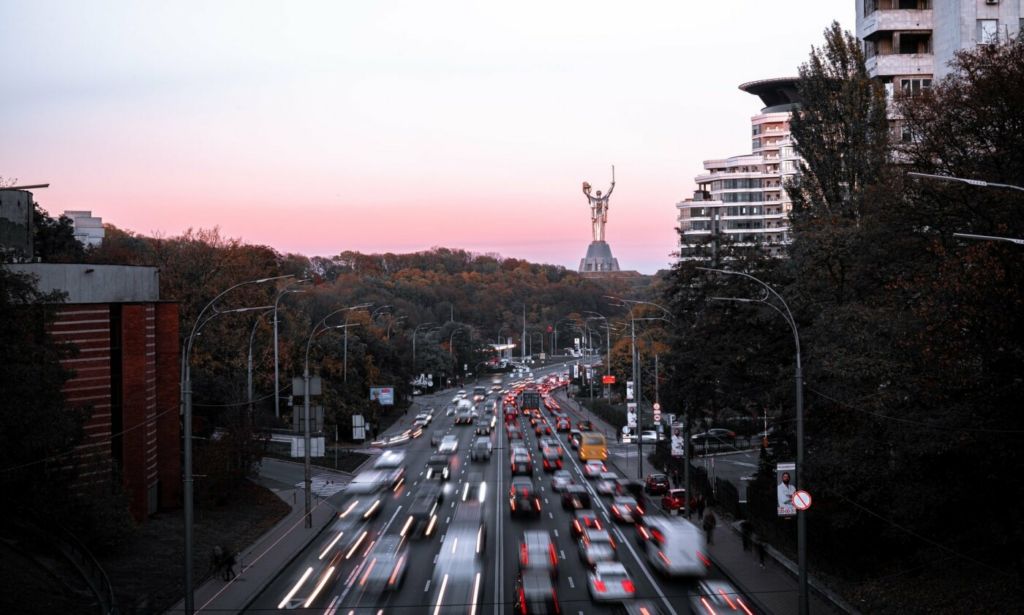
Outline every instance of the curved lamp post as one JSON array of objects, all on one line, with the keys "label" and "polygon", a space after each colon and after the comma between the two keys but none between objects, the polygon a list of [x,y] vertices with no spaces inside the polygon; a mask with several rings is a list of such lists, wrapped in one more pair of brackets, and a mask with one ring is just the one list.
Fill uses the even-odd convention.
[{"label": "curved lamp post", "polygon": [[365,306],[356,306],[340,309],[330,313],[314,326],[308,339],[306,347],[303,376],[304,388],[304,415],[305,483],[305,528],[312,528],[311,505],[311,455],[310,448],[311,442],[310,419],[310,393],[309,370],[309,356],[311,345],[317,333],[332,329],[347,328],[356,324],[326,325],[326,321],[335,314],[345,311],[350,311]]},{"label": "curved lamp post", "polygon": [[400,317],[396,317],[389,320],[388,325],[386,331],[386,337],[389,341],[390,337],[390,332],[393,326],[407,317],[401,315]]},{"label": "curved lamp post", "polygon": [[[183,361],[184,369],[182,374],[181,393],[183,424],[183,477],[185,564],[185,613],[189,615],[194,614],[194,589],[193,578],[194,556],[194,502],[192,460],[192,401],[190,359],[194,339],[198,331],[205,322],[202,317],[218,300],[231,291],[244,285],[265,283],[271,281],[293,277],[292,275],[286,275],[241,282],[230,287],[216,296],[201,310],[187,339]],[[226,313],[265,309],[270,306],[260,306],[215,312],[210,318]]]},{"label": "curved lamp post", "polygon": [[[344,382],[347,383],[347,358],[348,336],[348,320],[352,311],[368,307],[374,305],[371,303],[365,303],[355,306],[350,307],[338,311],[343,311],[347,310],[345,325],[344,352],[343,361]],[[371,315],[371,321],[372,319],[372,313]]]},{"label": "curved lamp post", "polygon": [[277,312],[279,302],[284,295],[290,293],[297,293],[306,292],[296,289],[288,290],[288,287],[294,284],[300,284],[313,281],[309,278],[290,282],[283,287],[279,292],[274,304],[274,317],[273,321],[274,329],[274,367],[275,397],[274,408],[275,406],[275,417],[280,419],[280,409],[279,404],[280,400],[279,375],[278,316]]},{"label": "curved lamp post", "polygon": [[257,319],[253,327],[250,335],[247,366],[247,400],[250,408],[250,412],[252,411],[253,397],[253,344],[256,331],[260,323],[265,316],[273,311],[272,308],[263,312]]},{"label": "curved lamp post", "polygon": [[420,328],[427,327],[433,324],[432,322],[429,322],[418,325],[414,330],[413,345],[413,368],[415,372],[416,366],[417,357],[416,350],[416,336]]},{"label": "curved lamp post", "polygon": [[[802,481],[802,470],[804,459],[804,438],[803,383],[800,342],[795,320],[787,303],[773,288],[763,281],[751,275],[740,272],[700,267],[696,268],[701,270],[744,277],[761,285],[765,292],[764,298],[754,299],[719,297],[710,297],[711,300],[759,303],[772,308],[785,319],[793,334],[796,352],[795,380],[796,394],[797,445],[796,476],[796,488]],[[804,510],[797,510],[798,534],[799,593],[798,600],[800,615],[809,615],[809,602],[806,557],[806,514]],[[773,297],[782,304],[784,311],[768,301]]]}]

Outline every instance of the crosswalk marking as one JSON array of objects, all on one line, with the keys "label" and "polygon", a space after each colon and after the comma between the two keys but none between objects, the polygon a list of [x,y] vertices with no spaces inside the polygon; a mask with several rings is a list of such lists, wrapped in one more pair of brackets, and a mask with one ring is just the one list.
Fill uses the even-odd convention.
[{"label": "crosswalk marking", "polygon": [[[321,497],[328,497],[344,489],[347,484],[340,480],[340,476],[333,474],[320,474],[311,478],[311,493],[317,494]],[[297,489],[305,489],[305,481],[296,484]]]}]

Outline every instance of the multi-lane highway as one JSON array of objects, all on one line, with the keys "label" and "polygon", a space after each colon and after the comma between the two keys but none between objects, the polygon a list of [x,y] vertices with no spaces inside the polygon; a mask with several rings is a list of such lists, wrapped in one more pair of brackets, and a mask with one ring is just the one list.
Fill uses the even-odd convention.
[{"label": "multi-lane highway", "polygon": [[[589,567],[581,558],[577,540],[571,530],[575,511],[563,508],[561,494],[552,489],[552,475],[542,469],[537,435],[528,418],[519,413],[515,421],[523,435],[522,442],[534,462],[530,476],[540,515],[513,516],[510,508],[511,448],[502,413],[503,398],[494,393],[478,405],[481,420],[492,421],[486,410],[495,408],[491,459],[471,459],[471,445],[477,437],[475,424],[455,424],[456,415],[446,415],[453,395],[420,398],[420,405],[434,407],[433,419],[420,436],[390,449],[400,453],[401,476],[392,468],[372,468],[396,464],[373,459],[347,489],[331,498],[341,513],[306,550],[300,553],[248,609],[249,614],[288,610],[322,613],[461,613],[494,614],[544,612],[545,596],[537,597],[537,588],[553,595],[559,613],[619,613],[625,605],[647,608],[649,613],[690,614],[692,600],[700,601],[696,580],[662,578],[648,560],[647,547],[633,524],[617,524],[610,513],[610,498],[598,495],[562,432],[556,435],[564,451],[562,462],[575,484],[584,485],[591,496],[591,509],[615,542],[614,558],[624,566],[628,580],[610,576],[593,588],[588,586]],[[448,458],[448,480],[436,478],[444,472],[431,436],[456,435],[459,447]],[[535,550],[537,534],[524,541],[527,531],[545,533],[554,549]],[[732,595],[731,602],[744,608],[719,612],[756,612],[749,602]],[[626,601],[597,602],[593,599],[622,592]],[[710,563],[704,565],[709,581],[722,578]],[[534,372],[534,379],[560,371],[560,366]],[[521,589],[520,572],[527,569],[526,586]],[[656,502],[647,512],[661,517]],[[529,594],[525,611],[521,600]]]}]

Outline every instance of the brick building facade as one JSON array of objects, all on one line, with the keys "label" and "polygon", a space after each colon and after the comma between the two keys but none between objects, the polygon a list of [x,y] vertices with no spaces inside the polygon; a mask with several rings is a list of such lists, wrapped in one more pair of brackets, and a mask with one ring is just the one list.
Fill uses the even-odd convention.
[{"label": "brick building facade", "polygon": [[159,272],[156,268],[90,265],[22,264],[9,267],[38,276],[41,291],[56,289],[69,293],[53,332],[57,339],[73,343],[80,352],[65,365],[76,373],[65,385],[65,403],[72,407],[90,407],[93,414],[85,426],[85,439],[78,448],[83,480],[106,478],[114,464],[121,469],[131,502],[131,513],[139,521],[165,506],[181,503],[180,423],[179,410],[180,357],[178,339],[178,304],[158,301]]}]

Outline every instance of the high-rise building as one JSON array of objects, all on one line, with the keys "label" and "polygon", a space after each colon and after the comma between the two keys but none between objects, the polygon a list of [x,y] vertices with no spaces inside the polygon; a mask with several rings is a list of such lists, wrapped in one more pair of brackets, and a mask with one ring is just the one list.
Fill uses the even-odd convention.
[{"label": "high-rise building", "polygon": [[796,78],[788,77],[751,82],[739,86],[741,90],[759,96],[765,107],[751,118],[751,153],[720,159],[705,160],[703,164],[706,172],[695,177],[698,188],[694,197],[677,204],[680,234],[679,257],[683,259],[705,259],[727,236],[733,245],[755,247],[772,256],[783,256],[785,244],[790,241],[789,213],[793,205],[784,188],[785,180],[797,172],[797,160],[789,128],[790,115],[797,104]]},{"label": "high-rise building", "polygon": [[1004,42],[1018,36],[1021,30],[1022,4],[1020,0],[856,0],[857,36],[862,42],[869,74],[883,82],[890,96],[896,87],[910,95],[930,88],[933,78],[943,78],[949,71],[949,64],[958,50]]}]

